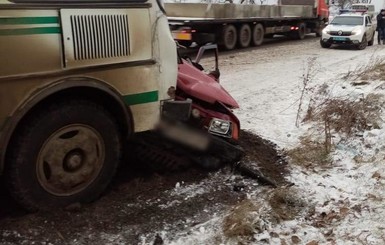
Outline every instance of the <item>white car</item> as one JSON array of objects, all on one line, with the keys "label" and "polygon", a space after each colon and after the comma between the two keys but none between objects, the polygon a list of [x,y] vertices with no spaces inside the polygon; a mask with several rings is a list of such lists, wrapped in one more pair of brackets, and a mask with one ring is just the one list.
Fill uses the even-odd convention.
[{"label": "white car", "polygon": [[348,14],[342,14],[334,17],[328,26],[323,29],[321,38],[320,43],[323,48],[329,48],[333,44],[346,44],[355,45],[358,49],[362,50],[369,46],[373,45],[374,41],[374,37],[376,29],[376,24],[371,22],[372,20],[369,15],[365,14],[357,13],[350,13]]}]

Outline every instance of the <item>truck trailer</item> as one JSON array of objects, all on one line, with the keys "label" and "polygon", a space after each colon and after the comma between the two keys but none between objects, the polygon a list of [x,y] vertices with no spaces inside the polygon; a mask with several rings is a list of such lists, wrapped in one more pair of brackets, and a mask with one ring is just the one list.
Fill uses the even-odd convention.
[{"label": "truck trailer", "polygon": [[166,3],[165,7],[173,37],[181,44],[185,46],[189,46],[194,42],[200,45],[207,43],[217,43],[224,49],[231,50],[237,47],[241,48],[245,48],[249,46],[258,46],[262,44],[265,38],[271,38],[276,34],[288,36],[295,39],[303,39],[307,33],[314,33],[319,37],[324,26],[328,19],[329,12],[326,0],[282,0],[276,5],[237,4],[227,3]]}]

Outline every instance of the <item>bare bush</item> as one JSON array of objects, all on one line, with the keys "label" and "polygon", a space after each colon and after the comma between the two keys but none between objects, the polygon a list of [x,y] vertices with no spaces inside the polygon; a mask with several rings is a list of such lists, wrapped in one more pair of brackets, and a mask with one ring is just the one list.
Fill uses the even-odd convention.
[{"label": "bare bush", "polygon": [[306,64],[303,68],[302,81],[301,95],[300,95],[298,108],[297,110],[296,121],[295,123],[296,127],[299,127],[300,115],[302,111],[303,102],[305,94],[308,92],[310,83],[315,76],[317,72],[316,65],[316,57],[312,57],[308,59],[307,60]]},{"label": "bare bush", "polygon": [[[344,74],[342,78],[345,80],[352,80],[354,85],[355,84],[357,80],[362,80],[366,81],[371,80],[384,80],[385,70],[385,58],[383,57],[379,57],[374,54],[373,54],[367,63],[361,64],[353,69]],[[365,84],[368,82],[362,82]]]},{"label": "bare bush", "polygon": [[326,152],[330,152],[332,147],[332,133],[339,133],[347,137],[351,137],[355,133],[374,128],[379,128],[381,120],[381,112],[384,104],[382,95],[376,94],[370,94],[363,98],[352,102],[349,97],[341,98],[327,98],[317,104],[313,100],[313,104],[309,105],[304,121],[313,121],[319,123],[324,130],[324,148]]},{"label": "bare bush", "polygon": [[366,130],[372,127],[379,127],[380,115],[382,104],[381,99],[383,95],[373,94],[369,94],[368,96],[357,101],[352,101],[348,98],[329,98],[317,105],[311,105],[308,110],[306,117],[305,115],[305,120],[318,121],[327,126],[335,132],[345,134],[350,137],[353,133]]}]

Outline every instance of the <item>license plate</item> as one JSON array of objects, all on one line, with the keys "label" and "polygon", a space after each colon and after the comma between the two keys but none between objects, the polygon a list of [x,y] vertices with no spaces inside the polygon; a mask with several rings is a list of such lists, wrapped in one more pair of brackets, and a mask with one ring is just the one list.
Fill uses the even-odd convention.
[{"label": "license plate", "polygon": [[172,35],[175,40],[190,40],[192,39],[191,34],[192,33],[187,33],[173,32]]},{"label": "license plate", "polygon": [[208,149],[210,143],[210,139],[208,134],[188,127],[172,124],[166,122],[162,122],[158,125],[158,129],[160,129],[163,135],[167,138],[177,142],[185,146],[191,147],[196,150],[204,151]]},{"label": "license plate", "polygon": [[333,40],[338,41],[345,41],[348,39],[344,37],[333,37]]}]

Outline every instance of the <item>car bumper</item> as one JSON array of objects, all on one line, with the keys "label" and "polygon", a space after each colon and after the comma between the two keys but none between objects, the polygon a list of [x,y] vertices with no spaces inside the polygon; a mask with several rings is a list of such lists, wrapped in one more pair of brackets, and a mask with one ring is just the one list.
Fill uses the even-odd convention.
[{"label": "car bumper", "polygon": [[360,35],[342,36],[337,36],[327,35],[323,34],[321,39],[323,43],[338,44],[359,44],[361,41],[362,40],[362,36]]}]

